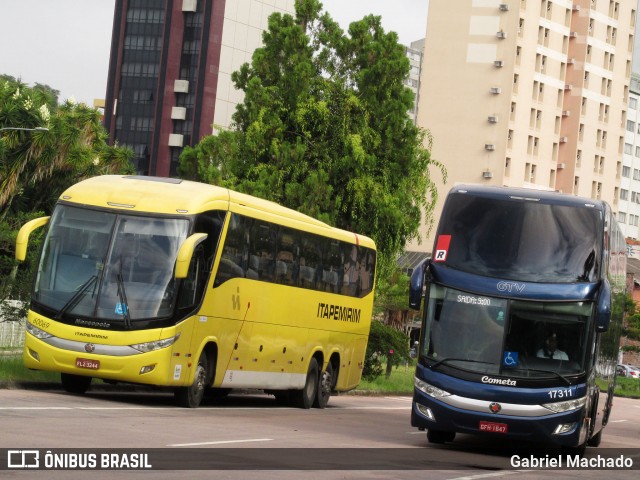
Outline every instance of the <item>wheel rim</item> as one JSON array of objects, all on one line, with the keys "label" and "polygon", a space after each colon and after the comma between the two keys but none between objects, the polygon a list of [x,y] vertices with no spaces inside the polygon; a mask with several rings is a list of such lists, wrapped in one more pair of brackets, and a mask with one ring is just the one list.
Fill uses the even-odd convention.
[{"label": "wheel rim", "polygon": [[200,362],[197,367],[196,373],[196,377],[192,386],[191,391],[193,400],[197,403],[201,401],[204,395],[205,381],[206,370]]},{"label": "wheel rim", "polygon": [[330,396],[332,388],[332,373],[329,365],[324,373],[322,373],[322,379],[320,385],[320,389],[319,394],[326,397]]}]

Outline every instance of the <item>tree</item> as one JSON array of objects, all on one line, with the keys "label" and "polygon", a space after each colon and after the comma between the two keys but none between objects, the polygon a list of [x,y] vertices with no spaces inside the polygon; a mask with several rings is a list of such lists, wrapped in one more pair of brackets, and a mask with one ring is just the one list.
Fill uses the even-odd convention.
[{"label": "tree", "polygon": [[296,17],[275,13],[270,16],[267,30],[263,35],[263,47],[255,51],[250,65],[245,63],[232,77],[235,86],[246,94],[235,113],[233,129],[205,139],[193,148],[186,148],[181,158],[180,176],[226,186],[281,203],[339,227],[369,235],[376,241],[380,253],[379,265],[391,265],[408,240],[416,237],[422,211],[430,212],[436,200],[436,189],[430,178],[430,167],[435,166],[444,174],[442,166],[431,158],[424,144],[429,142],[428,134],[414,125],[406,114],[413,102],[412,92],[402,84],[411,67],[395,32],[385,33],[378,17],[368,16],[350,25],[348,37],[327,13],[321,13],[322,4],[317,0],[296,0]]}]

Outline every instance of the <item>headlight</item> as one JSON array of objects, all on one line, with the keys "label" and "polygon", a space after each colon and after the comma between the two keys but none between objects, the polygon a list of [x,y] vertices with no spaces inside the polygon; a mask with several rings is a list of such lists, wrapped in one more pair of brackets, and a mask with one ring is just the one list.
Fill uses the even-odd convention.
[{"label": "headlight", "polygon": [[414,384],[417,389],[434,398],[439,398],[448,396],[452,395],[448,392],[440,389],[424,381],[414,377]]},{"label": "headlight", "polygon": [[547,404],[543,404],[542,406],[556,413],[560,413],[580,409],[585,405],[586,401],[586,397],[582,397],[582,398]]},{"label": "headlight", "polygon": [[141,352],[145,353],[157,350],[168,347],[172,345],[177,341],[180,336],[180,332],[174,336],[167,339],[160,340],[142,343],[136,344],[132,344],[131,347]]},{"label": "headlight", "polygon": [[26,331],[28,332],[35,337],[41,339],[45,339],[54,336],[37,327],[28,321],[26,323]]}]

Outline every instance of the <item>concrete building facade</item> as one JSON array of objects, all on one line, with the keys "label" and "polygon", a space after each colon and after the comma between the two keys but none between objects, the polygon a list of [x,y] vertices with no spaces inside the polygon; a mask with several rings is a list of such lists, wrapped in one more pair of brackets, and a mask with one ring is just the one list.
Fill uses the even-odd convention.
[{"label": "concrete building facade", "polygon": [[408,113],[412,121],[416,124],[417,118],[417,113],[419,101],[419,91],[422,63],[423,65],[423,59],[424,39],[413,41],[406,49],[406,55],[410,62],[410,70],[408,78],[404,82],[407,87],[410,88],[414,95],[414,103],[411,110]]},{"label": "concrete building facade", "polygon": [[[640,107],[640,75],[632,74],[627,114],[626,127],[623,150],[623,162],[620,181],[620,187],[618,203],[619,210],[618,215],[618,220],[626,238],[637,240],[640,238],[639,230],[640,218],[640,115],[637,111]],[[629,247],[638,251],[637,244]]]},{"label": "concrete building facade", "polygon": [[230,75],[246,62],[250,62],[254,50],[262,45],[262,33],[267,27],[268,17],[275,12],[294,14],[294,0],[116,0],[104,119],[111,143],[128,146],[135,152],[134,165],[140,175],[175,176],[179,158],[184,146],[196,144],[203,136],[212,134],[215,126],[219,128],[229,127],[236,104],[242,101],[243,93],[234,89]]},{"label": "concrete building facade", "polygon": [[[616,213],[619,205],[636,14],[636,0],[462,0],[452,9],[448,0],[430,0],[419,100],[417,124],[431,131],[433,138],[432,156],[446,166],[449,180],[446,186],[436,174],[434,179],[438,185],[439,201],[434,213],[437,223],[447,191],[454,183],[478,183],[551,190],[609,201]],[[415,242],[406,249],[431,251],[433,238],[424,227],[421,232],[422,243]]]}]

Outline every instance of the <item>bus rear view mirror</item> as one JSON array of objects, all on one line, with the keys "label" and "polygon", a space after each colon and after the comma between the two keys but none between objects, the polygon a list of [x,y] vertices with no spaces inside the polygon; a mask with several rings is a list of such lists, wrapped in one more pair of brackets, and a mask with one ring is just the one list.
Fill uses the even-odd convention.
[{"label": "bus rear view mirror", "polygon": [[183,279],[187,277],[190,263],[196,246],[207,238],[208,235],[203,233],[196,233],[185,239],[178,252],[176,260],[175,275],[175,279]]},{"label": "bus rear view mirror", "polygon": [[411,276],[410,282],[409,301],[409,305],[411,309],[420,310],[423,291],[425,280],[425,274],[428,270],[430,262],[430,259],[426,259],[415,268]]},{"label": "bus rear view mirror", "polygon": [[16,239],[16,245],[15,258],[19,261],[25,261],[29,237],[31,233],[49,222],[50,216],[46,217],[41,217],[30,221],[24,224],[20,229]]},{"label": "bus rear view mirror", "polygon": [[608,330],[611,317],[611,287],[608,280],[604,279],[597,301],[596,312],[596,331],[600,333],[605,332]]}]

